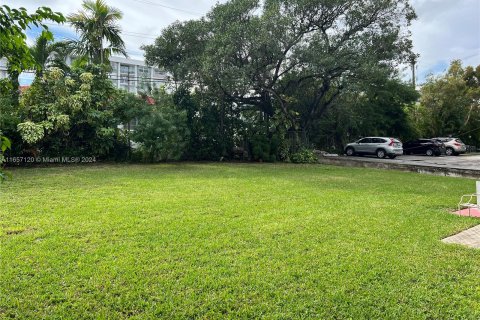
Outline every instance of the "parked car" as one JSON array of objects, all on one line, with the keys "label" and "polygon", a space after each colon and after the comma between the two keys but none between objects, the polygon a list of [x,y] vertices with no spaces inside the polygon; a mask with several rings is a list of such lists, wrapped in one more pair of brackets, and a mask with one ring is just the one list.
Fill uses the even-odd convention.
[{"label": "parked car", "polygon": [[403,144],[403,149],[405,154],[423,154],[429,156],[440,156],[441,154],[446,152],[445,146],[441,141],[433,139],[416,139],[418,140],[409,141]]},{"label": "parked car", "polygon": [[446,149],[445,152],[447,156],[455,155],[459,155],[465,153],[466,153],[467,149],[466,145],[459,139],[457,138],[450,138],[438,137],[432,139],[440,141],[444,144]]},{"label": "parked car", "polygon": [[375,155],[379,158],[384,158],[387,156],[392,159],[399,155],[403,154],[402,144],[400,140],[394,138],[384,137],[365,137],[355,142],[347,144],[345,148],[345,152],[347,156],[360,155]]}]

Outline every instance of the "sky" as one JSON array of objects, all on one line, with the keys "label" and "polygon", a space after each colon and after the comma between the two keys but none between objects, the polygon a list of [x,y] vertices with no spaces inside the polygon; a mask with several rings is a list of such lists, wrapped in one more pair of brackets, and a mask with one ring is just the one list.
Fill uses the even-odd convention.
[{"label": "sky", "polygon": [[[441,74],[447,69],[450,62],[455,59],[461,59],[464,65],[480,65],[480,0],[410,0],[417,13],[418,17],[411,27],[414,51],[420,55],[417,67],[417,82],[422,83],[429,74]],[[166,26],[178,20],[182,21],[199,18],[204,15],[218,2],[225,2],[225,0],[107,0],[108,4],[121,10],[124,15],[120,22],[123,31],[122,36],[126,44],[128,54],[132,58],[143,59],[143,51],[139,48],[144,44],[151,44]],[[40,6],[47,6],[66,15],[78,11],[81,7],[81,0],[4,0],[0,3],[15,7],[23,6],[31,12]],[[76,37],[74,30],[67,25],[57,26],[49,25],[57,40],[71,39]],[[29,44],[39,33],[39,29],[32,29],[27,32]],[[410,71],[406,70],[403,75],[404,79],[411,79]],[[32,80],[27,78],[21,80],[25,83]]]}]

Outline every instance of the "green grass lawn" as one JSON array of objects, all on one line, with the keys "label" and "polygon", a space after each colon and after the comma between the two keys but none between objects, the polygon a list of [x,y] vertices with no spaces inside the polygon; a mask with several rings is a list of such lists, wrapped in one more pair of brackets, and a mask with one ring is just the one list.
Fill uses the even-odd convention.
[{"label": "green grass lawn", "polygon": [[30,169],[14,170],[14,180],[0,186],[0,299],[0,318],[40,319],[123,318],[143,319],[164,318],[248,318],[289,319],[298,318],[373,319],[480,319],[480,251],[459,246],[443,244],[440,239],[477,224],[478,220],[450,215],[447,210],[454,208],[460,195],[474,191],[474,181],[390,171],[310,165],[256,164],[167,164],[163,165],[131,165]]}]

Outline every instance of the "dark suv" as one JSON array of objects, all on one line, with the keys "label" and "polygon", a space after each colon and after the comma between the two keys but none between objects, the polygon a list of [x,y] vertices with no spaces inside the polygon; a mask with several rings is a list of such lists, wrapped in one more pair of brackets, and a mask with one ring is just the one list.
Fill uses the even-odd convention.
[{"label": "dark suv", "polygon": [[416,139],[418,140],[409,141],[403,144],[403,149],[405,154],[424,154],[428,156],[439,156],[443,153],[445,153],[445,147],[443,143],[437,140],[431,139]]}]

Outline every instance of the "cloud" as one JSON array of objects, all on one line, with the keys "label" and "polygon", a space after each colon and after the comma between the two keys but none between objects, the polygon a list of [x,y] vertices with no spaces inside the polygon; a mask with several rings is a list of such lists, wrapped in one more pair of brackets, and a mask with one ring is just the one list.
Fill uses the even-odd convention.
[{"label": "cloud", "polygon": [[[120,22],[123,32],[122,36],[126,44],[128,53],[136,58],[140,58],[144,55],[140,49],[141,45],[153,43],[154,39],[160,34],[163,28],[178,20],[186,20],[200,18],[203,14],[204,16],[217,1],[205,0],[194,1],[188,0],[118,0],[107,0],[107,4],[120,9],[123,13],[123,18]],[[14,7],[25,7],[30,13],[40,6],[46,6],[65,15],[75,12],[81,9],[81,1],[77,0],[24,0],[20,1],[16,0],[6,0],[1,3]],[[61,30],[62,35],[74,36],[74,30],[67,26],[55,27],[48,25],[57,36],[57,31]],[[27,33],[30,38],[36,36],[35,30]]]},{"label": "cloud", "polygon": [[419,81],[423,82],[425,78],[428,74],[436,74],[444,72],[452,60],[457,59],[461,59],[465,65],[476,65],[480,64],[480,21],[478,17],[480,16],[480,1],[476,0],[458,0],[454,1],[446,0],[414,0],[412,3],[417,12],[418,18],[412,25],[412,33],[414,46],[414,50],[421,55],[418,64],[418,71]]},{"label": "cloud", "polygon": [[[418,66],[418,79],[421,83],[429,73],[438,73],[444,71],[444,66],[449,64],[453,59],[462,59],[465,65],[480,65],[480,0],[412,0],[411,2],[417,12],[418,18],[411,27],[415,52],[420,54]],[[140,49],[141,45],[152,43],[165,27],[177,20],[184,20],[195,19],[207,13],[217,1],[209,0],[107,0],[108,4],[122,10],[124,16],[120,23],[122,27],[124,40],[126,44],[128,53],[134,58],[142,58],[143,53]],[[14,7],[23,6],[32,12],[39,6],[47,6],[66,15],[81,10],[81,0],[5,0],[1,2]],[[75,37],[74,31],[66,25],[51,28],[58,37]],[[34,32],[29,32],[29,38],[34,37]],[[227,0],[220,0],[221,4]]]}]

